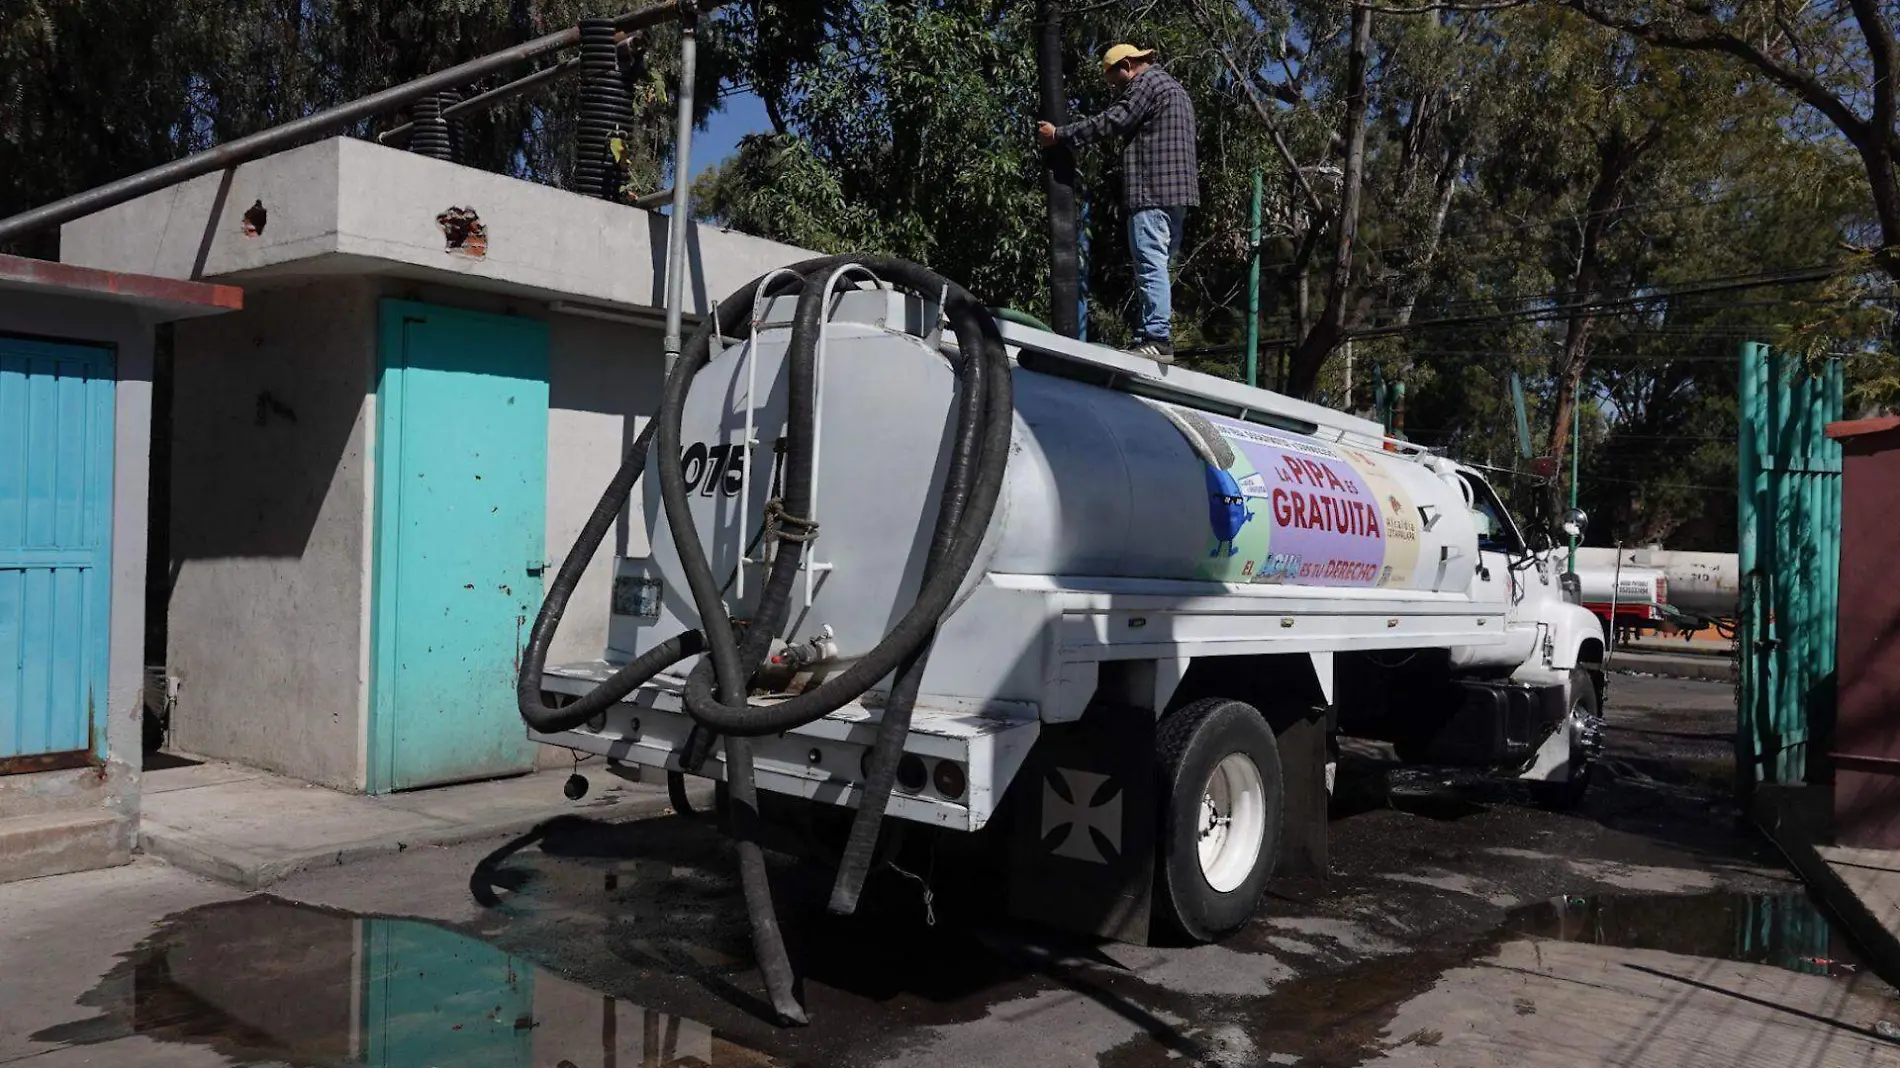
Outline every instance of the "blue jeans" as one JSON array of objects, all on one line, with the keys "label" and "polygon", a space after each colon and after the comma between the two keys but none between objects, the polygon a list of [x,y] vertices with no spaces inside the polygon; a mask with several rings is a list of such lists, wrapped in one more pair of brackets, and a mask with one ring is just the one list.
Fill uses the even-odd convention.
[{"label": "blue jeans", "polygon": [[1178,206],[1142,209],[1131,214],[1128,220],[1129,241],[1141,309],[1138,333],[1144,340],[1165,341],[1171,338],[1171,263],[1181,246],[1187,208]]}]

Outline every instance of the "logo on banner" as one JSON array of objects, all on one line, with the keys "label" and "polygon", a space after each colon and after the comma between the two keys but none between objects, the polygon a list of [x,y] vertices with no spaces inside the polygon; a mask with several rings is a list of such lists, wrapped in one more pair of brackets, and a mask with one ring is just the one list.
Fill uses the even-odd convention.
[{"label": "logo on banner", "polygon": [[1122,850],[1122,824],[1123,794],[1118,788],[1110,787],[1114,795],[1098,803],[1097,798],[1111,781],[1109,775],[1057,766],[1045,782],[1042,809],[1042,837],[1046,841],[1053,832],[1066,828],[1066,832],[1051,852],[1055,855],[1098,864],[1109,864],[1097,842],[1097,838],[1118,856]]}]

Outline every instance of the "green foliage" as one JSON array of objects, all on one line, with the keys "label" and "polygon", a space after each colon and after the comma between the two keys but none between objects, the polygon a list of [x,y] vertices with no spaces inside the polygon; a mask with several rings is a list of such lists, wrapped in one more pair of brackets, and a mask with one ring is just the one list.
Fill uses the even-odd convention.
[{"label": "green foliage", "polygon": [[822,44],[813,63],[794,71],[781,108],[794,134],[757,136],[700,186],[702,210],[731,226],[816,249],[877,251],[926,263],[982,293],[1014,301],[1043,289],[1043,213],[1036,153],[1028,135],[1035,80],[1033,58],[1020,48],[1029,15],[1019,4],[985,27],[987,4],[952,1],[938,5],[863,4],[855,14],[856,37]]}]

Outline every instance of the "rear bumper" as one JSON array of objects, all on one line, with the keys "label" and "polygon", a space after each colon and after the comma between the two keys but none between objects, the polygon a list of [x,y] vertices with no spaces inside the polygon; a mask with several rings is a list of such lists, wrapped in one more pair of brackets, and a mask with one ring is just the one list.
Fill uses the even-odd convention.
[{"label": "rear bumper", "polygon": [[[976,831],[987,825],[1039,734],[1041,726],[1032,709],[991,706],[977,709],[922,697],[913,712],[904,752],[921,763],[924,782],[914,790],[901,783],[892,793],[888,813],[894,817],[953,830]],[[855,702],[818,721],[785,733],[753,738],[755,781],[761,790],[847,808],[856,806],[864,776],[864,763],[883,713],[869,693],[863,703]],[[531,740],[643,766],[680,772],[679,755],[693,723],[682,710],[678,682],[661,679],[640,688],[598,721],[581,728],[550,734],[529,731]],[[615,666],[599,661],[551,668],[543,676],[544,692],[582,695],[607,677]],[[948,796],[939,786],[939,763],[956,764],[966,785],[960,797]],[[713,755],[696,774],[722,781],[726,775],[723,747],[715,747]]]}]

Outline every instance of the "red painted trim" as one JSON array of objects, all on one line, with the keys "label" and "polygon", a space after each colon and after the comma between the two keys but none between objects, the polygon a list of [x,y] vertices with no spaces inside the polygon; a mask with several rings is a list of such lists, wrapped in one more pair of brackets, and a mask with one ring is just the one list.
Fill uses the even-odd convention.
[{"label": "red painted trim", "polygon": [[1900,427],[1900,417],[1888,416],[1860,420],[1840,421],[1828,424],[1825,429],[1825,433],[1828,438],[1837,440],[1889,431]]},{"label": "red painted trim", "polygon": [[[1625,602],[1617,604],[1615,614],[1620,619],[1658,620],[1662,618],[1655,606],[1647,602]],[[1600,618],[1608,617],[1610,613],[1610,605],[1606,602],[1601,603],[1585,602],[1582,606]]]},{"label": "red painted trim", "polygon": [[81,292],[234,310],[243,308],[243,290],[239,287],[100,270],[55,262],[0,254],[0,281],[20,282]]}]

